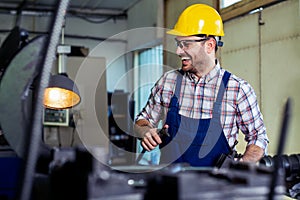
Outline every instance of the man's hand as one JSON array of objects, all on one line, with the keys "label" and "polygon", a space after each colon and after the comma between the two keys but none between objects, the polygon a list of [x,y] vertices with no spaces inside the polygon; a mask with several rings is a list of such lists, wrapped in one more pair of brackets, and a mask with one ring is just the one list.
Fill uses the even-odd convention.
[{"label": "man's hand", "polygon": [[146,151],[150,151],[152,150],[158,145],[162,143],[161,139],[157,132],[157,128],[150,128],[149,131],[147,131],[144,135],[144,137],[140,140],[142,141],[141,143],[144,149],[148,150]]},{"label": "man's hand", "polygon": [[153,150],[156,146],[162,143],[162,141],[160,137],[165,134],[166,135],[169,137],[167,130],[169,127],[166,123],[160,131],[159,130],[151,125],[149,121],[143,119],[137,121],[134,126],[134,131],[141,140],[141,143],[144,149],[148,151],[149,151]]},{"label": "man's hand", "polygon": [[240,161],[245,162],[257,162],[262,158],[264,154],[264,150],[258,146],[253,144],[249,145],[248,145],[245,151],[243,156],[240,160]]},{"label": "man's hand", "polygon": [[150,151],[152,150],[158,145],[162,143],[162,142],[157,132],[157,128],[153,128],[151,124],[146,120],[139,120],[135,123],[134,128],[134,132],[139,136],[137,137],[141,138],[141,143],[144,149],[148,150],[146,151]]}]

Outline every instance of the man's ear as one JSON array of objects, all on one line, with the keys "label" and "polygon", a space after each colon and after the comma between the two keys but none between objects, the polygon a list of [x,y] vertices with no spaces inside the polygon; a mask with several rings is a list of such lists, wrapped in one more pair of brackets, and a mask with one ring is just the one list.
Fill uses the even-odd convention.
[{"label": "man's ear", "polygon": [[214,38],[208,38],[210,39],[206,41],[206,45],[207,51],[209,54],[213,52],[215,52],[215,48],[217,44],[216,45],[216,40],[212,39]]}]

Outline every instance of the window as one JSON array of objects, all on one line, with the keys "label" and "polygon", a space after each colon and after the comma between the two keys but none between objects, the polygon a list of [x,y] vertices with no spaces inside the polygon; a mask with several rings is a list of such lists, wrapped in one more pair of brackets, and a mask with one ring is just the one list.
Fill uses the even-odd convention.
[{"label": "window", "polygon": [[[161,44],[152,48],[136,53],[135,63],[137,68],[135,76],[135,86],[136,90],[135,95],[136,93],[135,100],[135,116],[139,113],[146,104],[147,101],[150,94],[151,89],[155,83],[161,76],[163,72],[163,49]],[[146,152],[143,156],[139,163],[139,164],[144,165],[152,165],[159,164],[160,152],[158,147],[150,152]],[[137,152],[142,152],[142,147],[139,141],[137,143]]]},{"label": "window", "polygon": [[138,62],[137,76],[138,76],[136,80],[137,80],[136,86],[137,90],[137,95],[139,95],[135,98],[136,102],[136,106],[135,109],[137,113],[136,114],[144,107],[150,93],[151,88],[158,79],[159,79],[163,72],[162,62],[163,58],[162,51],[162,45],[161,45],[139,52],[138,51],[137,60],[138,58],[137,64]]},{"label": "window", "polygon": [[225,8],[236,3],[242,1],[240,0],[220,0],[220,6],[221,10],[223,8]]}]

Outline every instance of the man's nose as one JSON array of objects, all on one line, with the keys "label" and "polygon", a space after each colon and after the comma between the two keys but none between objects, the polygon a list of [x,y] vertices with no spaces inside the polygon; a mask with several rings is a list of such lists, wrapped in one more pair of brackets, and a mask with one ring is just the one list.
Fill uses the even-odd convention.
[{"label": "man's nose", "polygon": [[176,50],[176,54],[178,55],[182,55],[180,54],[184,53],[183,49],[178,46]]}]

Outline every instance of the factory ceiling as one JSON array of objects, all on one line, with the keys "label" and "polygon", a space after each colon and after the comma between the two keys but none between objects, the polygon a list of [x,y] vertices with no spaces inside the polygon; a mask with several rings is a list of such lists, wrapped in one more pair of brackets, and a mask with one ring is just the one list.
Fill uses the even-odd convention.
[{"label": "factory ceiling", "polygon": [[[79,0],[72,0],[69,5],[68,14],[77,16],[86,17],[100,18],[107,17],[122,18],[126,18],[128,10],[133,6],[141,0]],[[0,13],[20,14],[24,15],[25,14],[30,15],[37,14],[53,13],[56,7],[57,1],[51,0],[2,0],[0,3]]]}]

